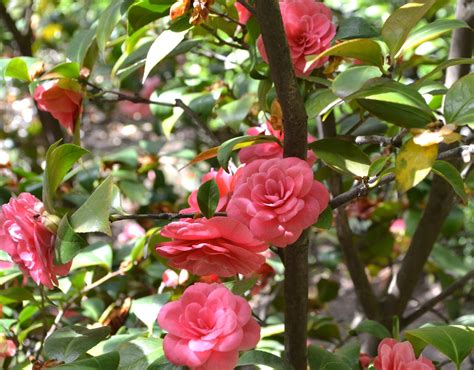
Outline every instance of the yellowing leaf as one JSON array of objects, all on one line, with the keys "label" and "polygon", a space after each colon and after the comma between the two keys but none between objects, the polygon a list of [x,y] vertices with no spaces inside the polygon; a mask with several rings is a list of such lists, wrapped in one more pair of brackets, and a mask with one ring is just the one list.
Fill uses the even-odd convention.
[{"label": "yellowing leaf", "polygon": [[397,157],[395,172],[397,187],[401,192],[405,192],[419,183],[429,174],[438,154],[438,145],[432,145],[424,147],[414,143],[413,139],[409,139],[402,147]]},{"label": "yellowing leaf", "polygon": [[454,133],[455,126],[450,124],[443,126],[440,130],[436,131],[424,130],[417,134],[413,139],[414,143],[424,147],[444,142],[449,144],[461,140],[461,135],[455,132]]}]

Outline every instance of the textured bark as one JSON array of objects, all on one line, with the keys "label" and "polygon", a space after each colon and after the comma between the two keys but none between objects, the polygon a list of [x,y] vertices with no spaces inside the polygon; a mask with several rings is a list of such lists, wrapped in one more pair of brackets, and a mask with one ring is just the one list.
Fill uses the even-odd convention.
[{"label": "textured bark", "polygon": [[[277,0],[257,0],[256,5],[257,17],[268,57],[271,74],[282,109],[285,136],[284,141],[284,156],[305,159],[307,151],[307,117],[303,100],[299,92],[297,81],[294,73],[278,2]],[[306,231],[295,244],[287,246],[284,251],[285,269],[284,293],[285,297],[285,348],[286,360],[297,370],[307,370],[307,351],[306,347],[307,333],[308,277],[308,240]]]}]

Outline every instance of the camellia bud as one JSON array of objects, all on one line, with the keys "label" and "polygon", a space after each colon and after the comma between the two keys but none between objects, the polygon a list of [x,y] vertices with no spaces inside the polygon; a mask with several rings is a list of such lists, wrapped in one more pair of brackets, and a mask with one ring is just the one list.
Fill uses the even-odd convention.
[{"label": "camellia bud", "polygon": [[43,225],[50,231],[55,234],[57,233],[58,227],[61,220],[58,216],[49,213],[45,211],[42,215],[43,217]]}]

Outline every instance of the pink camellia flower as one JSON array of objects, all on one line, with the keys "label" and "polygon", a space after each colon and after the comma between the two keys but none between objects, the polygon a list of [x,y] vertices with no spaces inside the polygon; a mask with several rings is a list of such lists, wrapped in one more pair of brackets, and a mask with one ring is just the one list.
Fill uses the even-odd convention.
[{"label": "pink camellia flower", "polygon": [[389,229],[391,233],[398,235],[404,235],[406,229],[406,225],[404,219],[398,218],[400,219],[395,219],[391,224]]},{"label": "pink camellia flower", "polygon": [[316,222],[321,212],[328,206],[329,194],[326,188],[320,182],[313,180],[313,173],[308,163],[298,158],[291,157],[281,159],[259,160],[254,161],[242,168],[237,178],[233,195],[227,208],[228,216],[237,220],[248,226],[253,235],[257,238],[280,247],[284,247],[296,241],[305,229]]},{"label": "pink camellia flower", "polygon": [[373,360],[372,357],[365,353],[360,353],[359,356],[359,363],[361,368],[363,369],[367,369]]},{"label": "pink camellia flower", "polygon": [[[217,212],[221,211],[225,211],[228,202],[233,188],[234,180],[233,175],[226,172],[222,168],[217,171],[213,169],[208,173],[204,175],[202,179],[202,184],[212,179],[214,179],[218,187],[220,199],[216,209]],[[180,213],[193,213],[200,212],[199,206],[197,200],[197,196],[198,190],[194,190],[191,194],[188,199],[188,203],[190,207],[182,210],[181,209]]]},{"label": "pink camellia flower", "polygon": [[80,87],[71,81],[65,80],[56,81],[50,80],[36,87],[33,97],[37,103],[40,110],[49,112],[52,116],[58,120],[61,125],[67,129],[70,133],[74,133],[76,121],[81,112],[82,95],[80,92]]},{"label": "pink camellia flower", "polygon": [[[319,54],[326,50],[329,46],[336,33],[336,28],[332,21],[332,13],[330,9],[323,4],[314,0],[280,0],[280,7],[293,65],[296,73],[299,76],[309,75],[313,69],[321,67],[328,59],[327,57],[322,58],[315,62],[305,73],[306,56]],[[268,63],[268,59],[261,35],[257,41],[257,45],[264,61]]]},{"label": "pink camellia flower", "polygon": [[140,237],[145,235],[145,230],[138,223],[134,222],[127,222],[124,226],[122,232],[117,236],[117,240],[119,244],[124,245],[133,240]]},{"label": "pink camellia flower", "polygon": [[9,357],[13,357],[16,353],[17,347],[14,341],[10,339],[6,339],[4,335],[0,335],[0,359],[3,359]]},{"label": "pink camellia flower", "polygon": [[378,355],[374,361],[374,365],[377,370],[435,370],[435,367],[431,361],[420,356],[417,360],[412,346],[409,342],[399,342],[391,338],[386,338],[378,345]]},{"label": "pink camellia flower", "polygon": [[27,193],[21,193],[17,198],[13,198],[6,204],[1,207],[0,212],[0,248],[8,253],[13,262],[15,262],[25,274],[30,276],[39,285],[41,284],[52,289],[54,284],[58,284],[57,275],[64,276],[69,272],[71,263],[60,265],[54,265],[54,248],[55,236],[51,231],[47,229],[43,223],[43,214],[44,210],[43,203],[31,194]]},{"label": "pink camellia flower", "polygon": [[181,270],[178,275],[174,270],[168,269],[166,270],[165,270],[162,276],[162,282],[166,288],[174,288],[185,283],[189,278],[189,274],[187,270]]},{"label": "pink camellia flower", "polygon": [[244,6],[238,2],[236,1],[234,5],[237,11],[239,19],[239,23],[243,24],[247,24],[247,23],[252,15],[252,13]]},{"label": "pink camellia flower", "polygon": [[[246,164],[258,159],[262,159],[283,158],[283,147],[279,144],[275,142],[268,142],[254,145],[241,149],[239,153],[239,161]],[[247,130],[247,135],[271,135],[277,137],[283,144],[284,136],[283,131],[273,129],[272,125],[268,121],[260,127],[252,127]],[[308,150],[307,155],[307,160],[308,164],[313,165],[316,160],[316,156],[312,150]],[[315,141],[314,137],[308,134],[308,143]]]},{"label": "pink camellia flower", "polygon": [[169,333],[164,338],[163,346],[166,358],[174,365],[188,366],[192,370],[233,370],[238,361],[238,352],[255,348],[260,338],[260,327],[252,316],[250,306],[245,299],[232,293],[224,286],[220,284],[213,284],[197,283],[187,288],[179,300],[166,304],[160,311],[158,317],[158,325]]},{"label": "pink camellia flower", "polygon": [[163,257],[167,258],[170,266],[174,268],[185,269],[194,274],[199,276],[215,274],[220,277],[229,277],[238,274],[248,274],[256,270],[265,262],[265,258],[259,253],[267,249],[268,245],[255,238],[247,227],[236,220],[228,217],[215,217],[208,219],[203,218],[195,219],[185,219],[178,222],[173,222],[164,227],[161,232],[162,236],[174,239],[157,245],[157,253]]}]

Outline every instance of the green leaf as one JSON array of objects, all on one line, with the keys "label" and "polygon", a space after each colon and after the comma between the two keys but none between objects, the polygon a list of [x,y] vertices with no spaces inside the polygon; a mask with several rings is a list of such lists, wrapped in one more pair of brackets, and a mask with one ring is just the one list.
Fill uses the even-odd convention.
[{"label": "green leaf", "polygon": [[440,160],[434,161],[433,168],[432,167],[433,172],[440,176],[451,185],[458,196],[462,199],[463,203],[467,204],[468,200],[467,194],[466,194],[463,180],[458,170],[453,165],[448,162]]},{"label": "green leaf", "polygon": [[313,150],[317,157],[330,167],[343,173],[364,177],[368,175],[370,164],[370,160],[368,156],[355,145],[349,142],[333,138],[328,138],[326,139],[318,140],[310,144],[309,148]]},{"label": "green leaf", "polygon": [[106,338],[110,333],[110,327],[102,327],[94,329],[88,329],[84,327],[74,325],[76,326],[64,327],[57,330],[46,339],[44,346],[45,353],[49,358],[68,363],[72,362],[77,359],[80,355],[84,353]]},{"label": "green leaf", "polygon": [[422,350],[427,345],[431,345],[444,354],[457,365],[458,369],[459,368],[464,359],[469,355],[474,347],[474,331],[469,328],[465,328],[458,326],[451,326],[445,325],[443,326],[427,326],[422,328],[406,331],[405,334],[406,338],[412,343],[417,352]]},{"label": "green leaf", "polygon": [[363,38],[370,38],[379,36],[381,33],[364,18],[360,17],[350,17],[350,18],[343,19],[339,25],[337,33],[335,37],[336,40],[352,39]]},{"label": "green leaf", "polygon": [[423,147],[416,144],[410,138],[402,147],[396,159],[396,163],[395,174],[398,191],[405,192],[418,184],[429,174],[438,154],[438,145],[432,145]]},{"label": "green leaf", "polygon": [[435,2],[435,0],[416,0],[406,4],[401,7],[391,14],[384,24],[381,32],[383,40],[385,41],[389,48],[392,59],[395,58],[405,42],[410,32],[414,27],[423,17]]},{"label": "green leaf", "polygon": [[118,350],[120,354],[120,359],[119,370],[140,370],[147,369],[149,365],[150,365],[158,359],[163,356],[162,340],[158,338],[138,338],[123,344],[118,347]]},{"label": "green leaf", "polygon": [[147,78],[152,69],[174,49],[178,46],[185,36],[189,30],[178,32],[174,32],[170,30],[165,30],[158,36],[151,46],[149,50],[146,58],[145,67],[144,73],[142,81],[144,82]]},{"label": "green leaf", "polygon": [[38,58],[26,57],[17,57],[10,60],[4,69],[4,77],[9,77],[21,80],[27,82],[32,82],[29,71],[29,67],[35,63],[38,62]]},{"label": "green leaf", "polygon": [[321,115],[323,115],[329,111],[338,104],[343,101],[329,89],[318,89],[308,97],[305,102],[305,107],[308,117],[311,119]]},{"label": "green leaf", "polygon": [[444,113],[447,123],[454,123],[459,125],[474,124],[474,72],[463,77],[454,83],[448,91],[445,98],[444,107]]},{"label": "green leaf", "polygon": [[239,295],[243,295],[248,291],[254,286],[258,279],[257,275],[253,277],[241,280],[234,280],[226,282],[224,284],[227,288],[231,290],[233,294]]},{"label": "green leaf", "polygon": [[120,356],[118,352],[110,352],[99,356],[76,361],[72,362],[72,363],[55,366],[54,369],[69,370],[116,370],[118,367],[120,359]]},{"label": "green leaf", "polygon": [[355,99],[361,106],[376,116],[386,121],[402,127],[413,128],[420,128],[436,120],[430,108],[418,91],[409,86],[387,79],[381,78],[368,81],[363,88],[354,94],[347,97],[346,100],[351,100]]},{"label": "green leaf", "polygon": [[327,230],[331,228],[332,227],[333,215],[333,210],[329,205],[319,216],[317,222],[313,225],[319,229],[323,229]]},{"label": "green leaf", "polygon": [[49,70],[45,74],[41,76],[40,80],[43,80],[59,78],[65,78],[76,79],[80,77],[80,65],[76,62],[66,62],[57,65]]},{"label": "green leaf", "polygon": [[345,362],[343,358],[316,345],[312,345],[308,347],[308,358],[309,366],[310,370],[351,370],[351,367]]},{"label": "green leaf", "polygon": [[111,232],[109,218],[109,214],[112,202],[113,185],[112,178],[109,176],[100,184],[82,206],[72,214],[70,218],[71,224],[75,232],[79,233],[102,232],[111,237]]},{"label": "green leaf", "polygon": [[374,78],[381,77],[382,73],[378,67],[372,66],[356,66],[348,69],[339,74],[334,80],[331,89],[338,97],[344,98],[355,93],[362,88],[367,81]]},{"label": "green leaf", "polygon": [[[266,142],[273,142],[280,143],[280,141],[275,137],[271,135],[258,135],[254,136],[248,135],[234,138],[226,141],[218,147],[217,154],[217,159],[222,168],[228,173],[228,165],[231,155],[234,150],[243,148],[249,146]],[[196,163],[193,159],[192,163]],[[211,158],[210,156],[205,159]]]},{"label": "green leaf", "polygon": [[389,338],[391,337],[391,334],[386,327],[379,323],[375,321],[371,320],[364,320],[356,327],[350,332],[361,333],[366,333],[370,334],[375,337],[380,339]]},{"label": "green leaf", "polygon": [[344,360],[347,365],[349,365],[352,370],[359,370],[360,368],[359,362],[360,346],[359,342],[352,342],[345,345],[335,350],[335,354]]},{"label": "green leaf", "polygon": [[55,242],[55,262],[58,264],[63,264],[68,262],[72,260],[77,254],[82,249],[87,246],[87,242],[79,235],[73,229],[69,222],[68,216],[66,214],[60,221]]},{"label": "green leaf", "polygon": [[381,157],[377,159],[370,165],[369,172],[369,177],[372,177],[378,175],[383,169],[390,158],[391,157],[385,156],[387,157]]},{"label": "green leaf", "polygon": [[53,204],[54,195],[57,189],[63,180],[65,176],[72,167],[75,162],[85,154],[90,153],[85,149],[73,144],[66,144],[60,145],[60,140],[49,147],[46,156],[46,166],[43,177],[43,201],[46,211],[53,214],[55,211]]},{"label": "green leaf", "polygon": [[270,353],[262,351],[257,350],[253,350],[244,353],[239,359],[238,366],[253,365],[264,365],[276,370],[289,370],[292,368],[285,364],[285,363],[282,359]]},{"label": "green leaf", "polygon": [[457,65],[468,64],[474,64],[474,59],[470,58],[454,58],[456,59],[451,59],[437,65],[433,70],[428,73],[424,75],[413,83],[412,86],[416,87],[417,88],[423,84],[423,82],[432,77],[435,76],[443,70],[451,66]]},{"label": "green leaf", "polygon": [[339,43],[326,50],[320,54],[307,56],[306,61],[305,70],[307,70],[317,61],[321,58],[327,56],[335,56],[358,59],[369,64],[382,68],[384,63],[384,58],[381,47],[376,41],[369,39],[355,39]]},{"label": "green leaf", "polygon": [[123,1],[121,0],[116,0],[111,2],[109,6],[103,11],[98,21],[96,32],[97,44],[100,52],[104,52],[103,51],[109,38],[112,33],[114,28],[119,21],[121,17],[120,9],[122,5]]},{"label": "green leaf", "polygon": [[33,303],[36,302],[32,294],[28,289],[20,287],[12,287],[10,288],[0,290],[0,304],[4,305],[8,305],[14,303],[25,301],[29,301]]},{"label": "green leaf", "polygon": [[465,22],[460,20],[454,19],[439,19],[422,27],[412,32],[403,45],[400,51],[400,55],[404,53],[408,50],[416,47],[422,44],[427,41],[437,38],[443,34],[455,29],[469,27]]},{"label": "green leaf", "polygon": [[215,214],[220,198],[219,189],[214,179],[210,179],[201,185],[198,190],[197,196],[197,200],[201,213],[207,218],[211,218]]},{"label": "green leaf", "polygon": [[328,279],[322,278],[318,281],[317,285],[318,295],[318,300],[323,303],[325,302],[329,302],[337,298],[340,286],[340,284],[336,281]]},{"label": "green leaf", "polygon": [[239,99],[226,104],[219,107],[215,112],[217,115],[216,121],[217,120],[216,124],[228,126],[232,128],[237,130],[242,122],[248,114],[253,105],[255,101],[255,96],[250,94],[246,94]]},{"label": "green leaf", "polygon": [[[144,26],[156,20],[165,16],[169,15],[169,10],[171,6],[175,1],[173,0],[138,0],[133,3],[129,8],[127,13],[128,25],[128,34],[131,35]],[[189,26],[189,22],[187,22]]]},{"label": "green leaf", "polygon": [[157,319],[159,312],[164,305],[170,300],[171,294],[169,293],[164,293],[162,294],[152,295],[138,299],[134,299],[132,303],[131,312],[137,316],[148,328],[150,331]]},{"label": "green leaf", "polygon": [[72,270],[84,267],[95,266],[101,266],[110,271],[112,266],[112,248],[109,244],[98,242],[87,247],[83,249],[75,256],[71,269]]},{"label": "green leaf", "polygon": [[66,53],[67,57],[73,62],[77,63],[81,66],[85,66],[90,69],[92,67],[90,64],[86,63],[88,55],[95,48],[93,47],[97,48],[96,39],[96,30],[93,28],[86,30],[80,30],[76,31],[67,48]]}]

